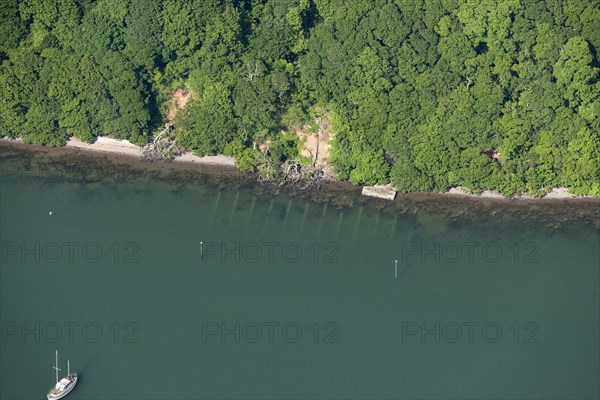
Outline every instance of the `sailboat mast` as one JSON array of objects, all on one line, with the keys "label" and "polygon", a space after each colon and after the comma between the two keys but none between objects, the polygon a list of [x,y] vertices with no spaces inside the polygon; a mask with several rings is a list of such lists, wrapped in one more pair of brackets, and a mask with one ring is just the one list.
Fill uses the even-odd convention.
[{"label": "sailboat mast", "polygon": [[56,379],[56,383],[58,383],[58,352],[56,349],[55,358],[55,363]]},{"label": "sailboat mast", "polygon": [[68,375],[66,376],[70,376],[70,363],[68,359]]}]

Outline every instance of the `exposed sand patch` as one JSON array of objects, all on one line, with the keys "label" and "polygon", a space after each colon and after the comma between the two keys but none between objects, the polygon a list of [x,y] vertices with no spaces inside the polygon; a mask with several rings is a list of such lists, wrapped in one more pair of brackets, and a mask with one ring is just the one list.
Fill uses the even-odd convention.
[{"label": "exposed sand patch", "polygon": [[223,155],[207,156],[200,157],[196,155],[191,152],[186,152],[180,156],[176,156],[173,161],[182,162],[186,162],[208,164],[215,164],[222,165],[235,166],[235,158],[228,156]]},{"label": "exposed sand patch", "polygon": [[176,114],[179,109],[183,109],[186,105],[192,98],[191,92],[183,89],[176,89],[170,96],[169,107],[167,115],[167,120],[169,124],[172,124],[175,118]]},{"label": "exposed sand patch", "polygon": [[11,138],[7,136],[2,136],[1,138],[0,136],[0,140],[4,141],[8,141],[13,142],[23,143],[23,142],[22,138],[18,137],[14,139]]},{"label": "exposed sand patch", "polygon": [[[486,190],[480,195],[473,193],[470,189],[463,187],[454,187],[444,194],[448,194],[462,196],[469,196],[487,198],[496,198],[500,199],[502,198],[507,198],[499,192]],[[569,192],[567,188],[559,187],[553,189],[540,199],[557,199],[580,198],[586,198],[592,196],[578,196]],[[510,198],[516,199],[531,200],[536,198],[525,193],[514,196]]]},{"label": "exposed sand patch", "polygon": [[481,195],[482,198],[494,198],[503,199],[506,197],[500,193],[496,191],[485,190],[487,191],[483,191]]},{"label": "exposed sand patch", "polygon": [[143,152],[142,148],[126,140],[119,140],[106,137],[98,137],[96,141],[91,144],[83,142],[75,138],[71,138],[66,144],[67,147],[73,147],[87,150],[103,152],[107,152],[141,157]]},{"label": "exposed sand patch", "polygon": [[322,167],[326,167],[331,145],[330,142],[332,135],[329,131],[329,124],[322,119],[317,121],[319,128],[318,132],[314,133],[309,131],[310,127],[306,124],[303,129],[296,132],[300,140],[304,141],[304,145],[301,151],[301,155],[311,159],[315,165]]},{"label": "exposed sand patch", "polygon": [[[83,142],[75,138],[71,138],[65,146],[90,151],[125,155],[141,158],[143,151],[142,147],[133,144],[126,140],[120,140],[104,137],[98,137],[95,143],[91,144]],[[175,156],[173,161],[206,164],[215,164],[220,165],[235,166],[235,158],[222,155],[198,157],[191,152],[187,152],[179,156]]]},{"label": "exposed sand patch", "polygon": [[484,191],[479,195],[473,193],[470,189],[463,187],[456,187],[449,189],[449,191],[444,193],[447,194],[461,196],[468,196],[486,198],[492,198],[503,199],[506,197],[500,193],[496,191],[492,191],[488,190]]},{"label": "exposed sand patch", "polygon": [[463,187],[453,187],[455,188],[451,188],[447,193],[448,194],[456,195],[469,196],[473,194],[467,189],[468,188]]},{"label": "exposed sand patch", "polygon": [[562,199],[567,198],[580,197],[570,193],[569,193],[567,188],[559,187],[558,188],[554,188],[551,192],[547,193],[543,198],[556,199]]},{"label": "exposed sand patch", "polygon": [[314,159],[314,155],[313,155],[315,143],[309,143],[309,139],[314,135],[308,132],[309,126],[305,125],[302,130],[297,130],[296,133],[301,141],[305,142],[300,152],[302,156],[310,159]]}]

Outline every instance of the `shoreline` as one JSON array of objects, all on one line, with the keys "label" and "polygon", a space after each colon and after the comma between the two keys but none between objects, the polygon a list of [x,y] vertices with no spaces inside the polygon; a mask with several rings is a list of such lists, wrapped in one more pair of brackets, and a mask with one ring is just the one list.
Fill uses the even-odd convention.
[{"label": "shoreline", "polygon": [[[23,143],[21,139],[0,138],[0,144],[5,143],[15,144],[29,151],[39,151],[43,149],[75,149],[93,154],[106,154],[112,158],[119,157],[132,158],[141,161],[143,150],[140,146],[133,144],[126,140],[121,140],[105,137],[99,137],[92,145],[71,137],[65,146],[54,148]],[[600,199],[600,197],[586,196],[580,196],[568,192],[568,188],[561,187],[555,188],[542,197],[534,197],[524,194],[507,197],[496,191],[487,190],[478,195],[463,187],[450,188],[447,192],[420,192],[398,193],[398,195],[412,195],[431,194],[449,197],[480,199],[503,201],[537,201],[560,200],[577,201],[595,199]],[[205,156],[201,157],[193,154],[193,152],[188,152],[175,157],[171,160],[159,161],[157,162],[170,162],[214,166],[218,166],[235,169],[235,161],[233,157],[223,155]],[[339,184],[347,184],[357,189],[361,189],[367,185],[358,186],[348,182],[334,181]]]},{"label": "shoreline", "polygon": [[256,175],[245,173],[230,165],[205,162],[144,161],[140,157],[112,152],[91,151],[73,146],[51,147],[24,144],[14,141],[0,140],[0,183],[11,177],[19,179],[23,182],[40,181],[52,184],[61,183],[83,185],[93,191],[107,185],[129,189],[122,184],[134,184],[147,185],[155,182],[169,185],[173,191],[180,191],[193,186],[209,184],[217,191],[248,189],[256,196],[277,196],[281,195],[338,209],[358,207],[374,208],[391,217],[413,216],[418,219],[421,214],[435,214],[447,219],[452,224],[482,223],[493,227],[498,220],[512,220],[516,226],[545,227],[551,230],[559,229],[571,222],[580,221],[600,231],[600,198],[587,197],[569,198],[501,198],[420,192],[398,193],[393,201],[363,196],[360,187],[347,182],[325,182],[318,190],[305,190],[293,185],[286,186],[270,183],[259,182]]}]

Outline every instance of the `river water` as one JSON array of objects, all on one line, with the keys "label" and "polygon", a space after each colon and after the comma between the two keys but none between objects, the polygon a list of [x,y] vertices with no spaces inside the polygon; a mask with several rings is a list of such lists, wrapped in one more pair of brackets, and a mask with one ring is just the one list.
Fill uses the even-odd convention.
[{"label": "river water", "polygon": [[70,399],[230,399],[246,398],[419,399],[590,399],[599,397],[599,285],[599,230],[576,219],[557,229],[538,224],[534,219],[472,218],[463,221],[431,212],[401,213],[368,201],[341,208],[284,195],[261,194],[251,188],[169,181],[151,176],[93,182],[42,176],[38,167],[4,159],[0,198],[1,238],[0,305],[2,329],[0,376],[2,399],[42,399],[54,381],[54,351],[58,349],[61,374],[66,373],[66,360],[81,377]]}]

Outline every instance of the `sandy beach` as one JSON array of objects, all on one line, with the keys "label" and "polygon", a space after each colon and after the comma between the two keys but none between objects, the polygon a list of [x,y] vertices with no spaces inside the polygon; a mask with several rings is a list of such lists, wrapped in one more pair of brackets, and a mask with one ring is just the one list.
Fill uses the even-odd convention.
[{"label": "sandy beach", "polygon": [[104,137],[98,137],[96,141],[92,144],[83,142],[75,138],[72,138],[66,143],[66,147],[72,147],[91,151],[106,152],[131,156],[141,157],[143,153],[142,148],[133,144],[126,140],[120,140]]},{"label": "sandy beach", "polygon": [[174,158],[174,161],[179,162],[210,164],[233,166],[235,166],[235,158],[228,156],[222,155],[208,156],[200,157],[195,155],[191,152],[188,152]]},{"label": "sandy beach", "polygon": [[[96,141],[91,144],[83,142],[75,138],[71,138],[66,144],[66,147],[71,147],[85,150],[110,153],[136,157],[141,157],[143,153],[143,149],[139,146],[133,144],[126,140],[120,140],[104,137],[98,137]],[[232,157],[221,155],[199,157],[191,152],[187,152],[174,158],[174,161],[179,162],[235,166],[235,159]]]},{"label": "sandy beach", "polygon": [[[535,200],[536,198],[526,194],[525,193],[511,198],[508,198],[496,191],[485,190],[480,195],[473,193],[468,189],[463,187],[455,187],[444,193],[444,194],[449,195],[471,197],[476,197],[490,199],[504,199],[527,200]],[[578,196],[569,192],[567,188],[559,187],[558,188],[554,188],[544,196],[540,197],[540,199],[563,199],[594,198],[590,196]]]}]

